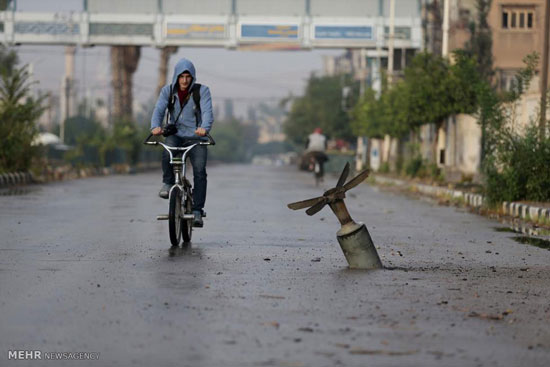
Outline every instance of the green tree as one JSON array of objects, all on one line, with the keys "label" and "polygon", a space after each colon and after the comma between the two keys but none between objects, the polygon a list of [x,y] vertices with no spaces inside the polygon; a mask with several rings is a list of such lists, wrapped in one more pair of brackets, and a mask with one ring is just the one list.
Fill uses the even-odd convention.
[{"label": "green tree", "polygon": [[15,53],[2,47],[0,51],[0,135],[3,141],[0,145],[0,171],[24,171],[30,168],[32,160],[38,152],[36,147],[32,145],[33,140],[38,132],[36,121],[40,116],[43,110],[42,104],[44,97],[36,98],[32,96],[30,77],[26,67],[17,67],[18,60]]},{"label": "green tree", "polygon": [[419,126],[425,124],[431,123],[435,124],[439,127],[445,118],[451,114],[452,98],[450,92],[452,87],[449,77],[449,66],[447,61],[439,56],[428,53],[420,53],[413,58],[410,66],[405,69],[405,82],[410,93],[407,94],[410,119],[414,126]]},{"label": "green tree", "polygon": [[83,139],[86,140],[91,138],[104,128],[96,121],[88,117],[79,115],[72,117],[68,118],[65,122],[65,143],[69,145],[74,145],[78,141]]},{"label": "green tree", "polygon": [[[352,127],[355,134],[378,138],[388,135],[395,138],[401,139],[410,132],[416,132],[421,125],[433,123],[438,129],[447,117],[453,114],[464,113],[474,113],[479,109],[478,98],[480,84],[484,82],[479,76],[476,60],[464,52],[457,52],[454,56],[455,62],[452,66],[442,57],[428,53],[421,53],[415,56],[410,66],[405,69],[404,78],[396,83],[391,87],[383,85],[380,97],[376,99],[374,91],[368,90],[360,101],[355,107],[352,114]],[[434,163],[436,158],[437,134],[432,147]]]},{"label": "green tree", "polygon": [[351,127],[354,134],[358,136],[367,136],[371,138],[381,138],[385,135],[384,124],[384,116],[381,103],[377,100],[375,91],[371,89],[367,89],[359,101],[354,107],[351,114]]},{"label": "green tree", "polygon": [[483,85],[488,85],[486,80],[481,76],[476,59],[463,50],[458,50],[453,53],[454,63],[450,66],[449,73],[450,96],[452,101],[450,109],[453,114],[465,113],[466,114],[475,114],[479,108],[479,92]]},{"label": "green tree", "polygon": [[4,11],[7,10],[7,9],[9,5],[11,0],[0,0],[0,11]]},{"label": "green tree", "polygon": [[492,33],[487,20],[491,6],[492,0],[476,0],[477,16],[476,21],[470,24],[470,39],[465,46],[465,50],[468,54],[476,59],[478,72],[486,80],[490,82],[494,73],[493,66],[492,43]]},{"label": "green tree", "polygon": [[251,157],[252,151],[257,141],[258,131],[256,127],[251,125],[246,125],[235,119],[228,121],[221,121],[216,123],[215,128],[212,135],[216,141],[216,145],[209,148],[209,159],[227,162],[247,162]]},{"label": "green tree", "polygon": [[352,141],[353,137],[350,124],[350,119],[347,112],[343,110],[342,106],[351,106],[354,102],[356,88],[352,88],[352,91],[347,99],[343,101],[342,92],[342,88],[348,84],[346,77],[335,76],[331,77],[327,76],[318,77],[313,74],[309,79],[304,96],[294,99],[288,116],[283,125],[284,131],[290,141],[298,145],[303,145],[307,139],[307,136],[317,127],[322,128],[325,134],[333,138],[340,138]]}]

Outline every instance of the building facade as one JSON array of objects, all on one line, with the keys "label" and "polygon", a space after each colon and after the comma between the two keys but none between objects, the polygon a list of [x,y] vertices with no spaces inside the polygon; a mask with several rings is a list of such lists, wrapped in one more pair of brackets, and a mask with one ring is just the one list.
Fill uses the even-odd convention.
[{"label": "building facade", "polygon": [[523,59],[528,55],[535,52],[542,54],[544,23],[544,0],[493,0],[488,22],[492,30],[493,40],[493,50],[495,75],[499,88],[506,90],[511,88],[515,75],[524,65]]}]

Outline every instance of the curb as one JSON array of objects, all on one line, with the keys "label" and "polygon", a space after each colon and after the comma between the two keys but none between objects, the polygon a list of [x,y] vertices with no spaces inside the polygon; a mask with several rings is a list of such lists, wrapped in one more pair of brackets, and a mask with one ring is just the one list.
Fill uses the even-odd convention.
[{"label": "curb", "polygon": [[[484,195],[471,193],[453,189],[430,185],[413,183],[403,180],[373,175],[374,183],[391,184],[401,186],[407,186],[413,191],[419,192],[428,196],[439,197],[446,197],[452,200],[462,201],[467,206],[478,209],[483,207],[485,203]],[[503,202],[501,208],[501,213],[513,217],[544,224],[550,224],[550,208],[538,207],[516,202]]]},{"label": "curb", "polygon": [[550,223],[550,208],[546,208],[528,205],[515,202],[502,202],[502,212],[507,215],[519,218],[530,220],[537,222],[544,223]]},{"label": "curb", "polygon": [[23,185],[30,184],[36,182],[36,181],[31,173],[27,171],[28,172],[12,172],[8,173],[0,174],[0,187],[3,187],[17,185]]},{"label": "curb", "polygon": [[156,169],[160,169],[160,162],[141,162],[136,165],[131,166],[127,164],[116,165],[109,167],[92,167],[80,168],[58,167],[52,171],[36,178],[29,172],[13,172],[0,174],[0,188],[4,187],[56,181],[63,181],[69,179],[73,179],[112,175],[115,174],[132,174],[145,172]]}]

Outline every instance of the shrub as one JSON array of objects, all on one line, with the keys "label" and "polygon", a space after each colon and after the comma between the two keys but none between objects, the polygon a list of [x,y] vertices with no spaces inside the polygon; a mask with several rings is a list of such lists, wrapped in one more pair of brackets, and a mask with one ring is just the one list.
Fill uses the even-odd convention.
[{"label": "shrub", "polygon": [[420,174],[423,167],[424,162],[420,156],[415,156],[405,162],[405,174],[411,177],[415,177],[419,176],[419,172]]},{"label": "shrub", "polygon": [[550,137],[539,138],[538,131],[536,124],[531,124],[524,133],[507,130],[500,135],[500,140],[493,155],[489,159],[486,166],[486,194],[490,203],[494,204],[503,201],[529,200],[534,201],[550,201]]},{"label": "shrub", "polygon": [[8,52],[2,47],[0,51],[0,136],[2,136],[2,144],[0,144],[0,172],[23,171],[30,169],[33,158],[37,156],[39,151],[32,143],[38,132],[36,122],[43,110],[42,105],[43,97],[33,98],[31,88],[30,76],[26,67],[17,67],[17,56],[12,52]]},{"label": "shrub", "polygon": [[388,162],[385,162],[381,164],[379,170],[380,173],[389,173],[390,171],[390,166]]}]

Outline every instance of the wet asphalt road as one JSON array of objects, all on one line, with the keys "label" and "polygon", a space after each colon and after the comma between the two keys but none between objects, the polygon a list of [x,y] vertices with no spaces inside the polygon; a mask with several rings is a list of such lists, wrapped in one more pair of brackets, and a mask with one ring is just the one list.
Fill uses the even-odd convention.
[{"label": "wet asphalt road", "polygon": [[[167,212],[167,202],[156,197],[161,174],[101,177],[26,188],[21,196],[0,196],[0,366],[8,366],[372,366],[550,366],[550,251],[513,242],[511,233],[495,232],[500,223],[459,210],[387,193],[364,184],[352,190],[346,200],[353,219],[366,222],[386,269],[370,272],[349,270],[334,236],[340,225],[327,207],[313,217],[286,209],[286,203],[316,196],[322,191],[314,187],[313,178],[290,167],[272,168],[249,166],[210,166],[205,228],[194,231],[192,248],[170,253],[166,222],[156,222],[155,216]],[[38,350],[42,352],[100,352],[99,361],[8,361],[8,350]],[[329,178],[325,189],[337,179]]]}]

